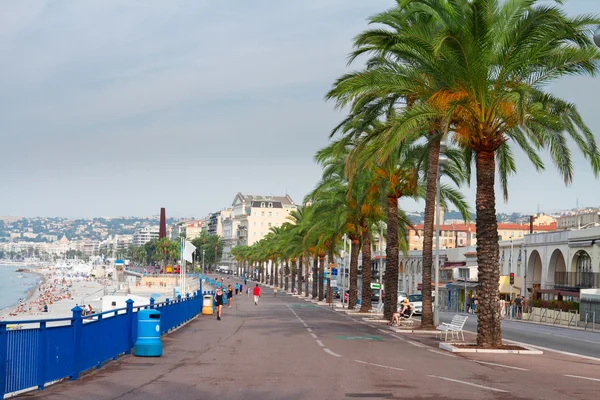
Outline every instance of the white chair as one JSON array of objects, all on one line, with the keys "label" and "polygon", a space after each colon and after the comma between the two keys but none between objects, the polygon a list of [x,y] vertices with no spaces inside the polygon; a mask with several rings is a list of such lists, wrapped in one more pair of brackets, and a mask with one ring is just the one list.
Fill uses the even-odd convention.
[{"label": "white chair", "polygon": [[458,315],[454,315],[452,321],[449,323],[443,323],[436,327],[436,339],[439,333],[441,340],[441,334],[445,331],[445,341],[447,341],[447,336],[449,331],[451,333],[451,337],[454,338],[455,333],[458,340],[459,333],[461,336],[464,343],[464,335],[463,328],[469,316]]}]

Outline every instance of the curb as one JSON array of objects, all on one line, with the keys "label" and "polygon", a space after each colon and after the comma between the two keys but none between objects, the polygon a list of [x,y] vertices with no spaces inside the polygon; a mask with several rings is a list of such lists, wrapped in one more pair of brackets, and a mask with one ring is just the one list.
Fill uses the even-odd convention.
[{"label": "curb", "polygon": [[398,333],[415,334],[434,334],[437,332],[435,331],[429,330],[409,329],[402,329],[391,327],[389,329],[394,332]]},{"label": "curb", "polygon": [[469,349],[459,348],[453,345],[456,344],[460,345],[468,343],[456,343],[452,344],[450,343],[442,342],[439,344],[439,348],[447,351],[453,353],[481,353],[504,354],[520,354],[535,355],[539,355],[543,354],[543,351],[527,346],[521,345],[523,347],[527,350],[513,350],[491,349]]}]

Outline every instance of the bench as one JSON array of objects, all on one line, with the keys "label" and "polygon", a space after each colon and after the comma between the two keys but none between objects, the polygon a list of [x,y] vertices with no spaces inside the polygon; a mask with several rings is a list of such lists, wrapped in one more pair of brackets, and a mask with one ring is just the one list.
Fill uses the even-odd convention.
[{"label": "bench", "polygon": [[443,323],[436,327],[436,339],[439,333],[441,340],[441,336],[445,331],[445,341],[447,341],[447,336],[449,331],[451,333],[451,337],[454,338],[455,333],[457,340],[460,333],[464,342],[464,335],[463,328],[469,316],[458,315],[454,315],[450,323]]}]

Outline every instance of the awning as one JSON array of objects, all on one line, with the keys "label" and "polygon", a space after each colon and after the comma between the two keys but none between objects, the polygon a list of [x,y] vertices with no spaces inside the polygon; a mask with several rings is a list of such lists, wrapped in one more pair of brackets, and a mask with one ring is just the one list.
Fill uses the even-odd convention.
[{"label": "awning", "polygon": [[543,289],[536,291],[543,294],[545,294],[559,295],[579,298],[580,297],[580,293],[576,291],[570,291],[555,289]]},{"label": "awning", "polygon": [[521,292],[522,282],[522,277],[514,277],[514,283],[512,286],[512,292],[511,289],[510,280],[510,276],[500,276],[499,287],[499,293],[502,294],[518,293]]},{"label": "awning", "polygon": [[462,281],[454,281],[456,282],[451,282],[445,285],[449,288],[458,289],[463,289],[466,287],[467,289],[471,289],[479,286],[479,282],[466,282],[466,283]]},{"label": "awning", "polygon": [[467,265],[466,264],[466,262],[445,262],[441,267],[441,269],[450,269],[459,267]]}]

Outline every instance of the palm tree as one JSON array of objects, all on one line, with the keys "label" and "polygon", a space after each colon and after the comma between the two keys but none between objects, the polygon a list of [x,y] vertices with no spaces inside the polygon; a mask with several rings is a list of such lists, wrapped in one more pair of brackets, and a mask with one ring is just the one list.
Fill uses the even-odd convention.
[{"label": "palm tree", "polygon": [[406,27],[397,42],[396,51],[412,63],[394,66],[395,93],[419,93],[418,102],[404,109],[396,121],[393,133],[397,138],[413,135],[416,126],[429,126],[436,121],[443,121],[443,133],[465,150],[466,160],[475,162],[477,189],[476,193],[478,273],[480,287],[477,343],[483,347],[496,347],[502,344],[499,310],[497,306],[499,277],[497,228],[494,191],[496,163],[505,200],[508,194],[508,176],[517,171],[510,145],[511,140],[520,147],[539,171],[545,167],[536,151],[548,148],[552,159],[567,183],[571,182],[573,173],[571,154],[566,143],[565,133],[570,136],[590,163],[595,174],[600,173],[600,155],[593,135],[582,120],[575,106],[544,91],[544,87],[557,78],[574,74],[596,74],[600,53],[591,42],[591,31],[600,21],[592,16],[569,17],[557,6],[540,5],[540,1],[509,0],[502,2],[495,0],[416,0],[398,2],[398,8],[409,16],[435,24],[435,31],[422,24]]}]

